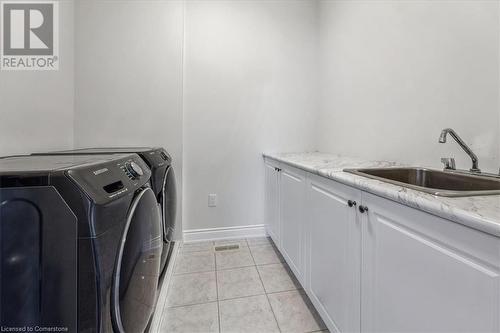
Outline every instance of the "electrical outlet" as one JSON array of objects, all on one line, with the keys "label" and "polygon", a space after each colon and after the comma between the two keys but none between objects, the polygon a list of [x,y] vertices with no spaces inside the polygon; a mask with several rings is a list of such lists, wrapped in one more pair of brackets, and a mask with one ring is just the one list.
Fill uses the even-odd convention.
[{"label": "electrical outlet", "polygon": [[217,205],[217,194],[209,194],[208,197],[208,207],[216,207]]}]

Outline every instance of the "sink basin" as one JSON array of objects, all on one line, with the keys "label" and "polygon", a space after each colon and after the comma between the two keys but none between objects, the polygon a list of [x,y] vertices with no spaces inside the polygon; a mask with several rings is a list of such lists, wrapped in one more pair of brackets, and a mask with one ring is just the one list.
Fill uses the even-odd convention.
[{"label": "sink basin", "polygon": [[417,190],[438,196],[455,197],[462,197],[484,195],[500,195],[500,178],[489,176],[484,176],[452,171],[441,171],[423,168],[411,167],[405,168],[383,168],[361,169],[345,169],[344,171],[354,174]]}]

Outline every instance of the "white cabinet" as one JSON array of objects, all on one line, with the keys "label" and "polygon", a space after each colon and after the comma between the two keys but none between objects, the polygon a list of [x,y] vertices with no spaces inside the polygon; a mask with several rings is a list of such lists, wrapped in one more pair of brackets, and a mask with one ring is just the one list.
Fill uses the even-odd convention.
[{"label": "white cabinet", "polygon": [[280,172],[280,217],[281,225],[280,232],[281,250],[282,254],[299,281],[302,282],[304,277],[304,266],[305,254],[304,250],[305,236],[304,232],[305,228],[304,221],[305,194],[306,188],[306,173],[301,170],[283,165]]},{"label": "white cabinet", "polygon": [[266,228],[274,243],[279,247],[280,243],[279,234],[280,236],[280,227],[279,204],[279,163],[266,159],[264,164],[265,168],[265,200],[266,198],[265,207],[265,218]]},{"label": "white cabinet", "polygon": [[363,193],[363,205],[368,206],[368,212],[363,214],[362,275],[362,332],[499,332],[500,328],[500,280],[499,276],[500,254],[500,239],[495,237],[402,205],[367,193]]},{"label": "white cabinet", "polygon": [[308,246],[307,255],[307,290],[311,300],[322,316],[330,331],[359,332],[360,328],[360,255],[361,227],[357,210],[357,204],[361,198],[359,191],[334,181],[320,177],[311,175],[307,183],[307,204],[309,215],[307,221]]},{"label": "white cabinet", "polygon": [[500,238],[342,184],[271,160],[266,160],[266,221],[269,233],[331,332],[500,332]]}]

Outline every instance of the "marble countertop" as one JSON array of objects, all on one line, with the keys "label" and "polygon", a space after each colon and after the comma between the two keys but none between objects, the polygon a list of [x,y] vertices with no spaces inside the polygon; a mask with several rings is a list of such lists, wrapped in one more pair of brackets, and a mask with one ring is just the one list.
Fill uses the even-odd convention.
[{"label": "marble countertop", "polygon": [[402,164],[386,161],[372,161],[327,153],[313,152],[305,153],[264,153],[263,156],[321,176],[335,180],[340,182],[400,203],[488,233],[500,237],[500,195],[464,197],[460,198],[441,197],[380,181],[344,172],[344,168],[365,168],[402,166]]}]

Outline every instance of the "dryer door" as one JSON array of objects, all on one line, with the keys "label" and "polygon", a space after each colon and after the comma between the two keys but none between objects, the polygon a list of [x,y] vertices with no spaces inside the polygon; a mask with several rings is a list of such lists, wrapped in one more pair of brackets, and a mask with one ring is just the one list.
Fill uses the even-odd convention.
[{"label": "dryer door", "polygon": [[160,226],[161,219],[154,193],[150,188],[145,188],[137,194],[131,205],[123,233],[116,260],[111,299],[113,324],[116,332],[144,332],[155,306],[158,280],[159,280],[161,247],[162,243]]},{"label": "dryer door", "polygon": [[163,221],[163,238],[166,243],[172,241],[175,224],[177,204],[177,199],[175,177],[174,171],[172,166],[169,166],[166,170],[163,181],[162,193]]},{"label": "dryer door", "polygon": [[57,326],[71,332],[77,332],[77,218],[56,189],[50,186],[24,187],[0,188],[0,331],[4,331],[3,327],[24,327],[33,331],[33,326],[48,327]]}]

